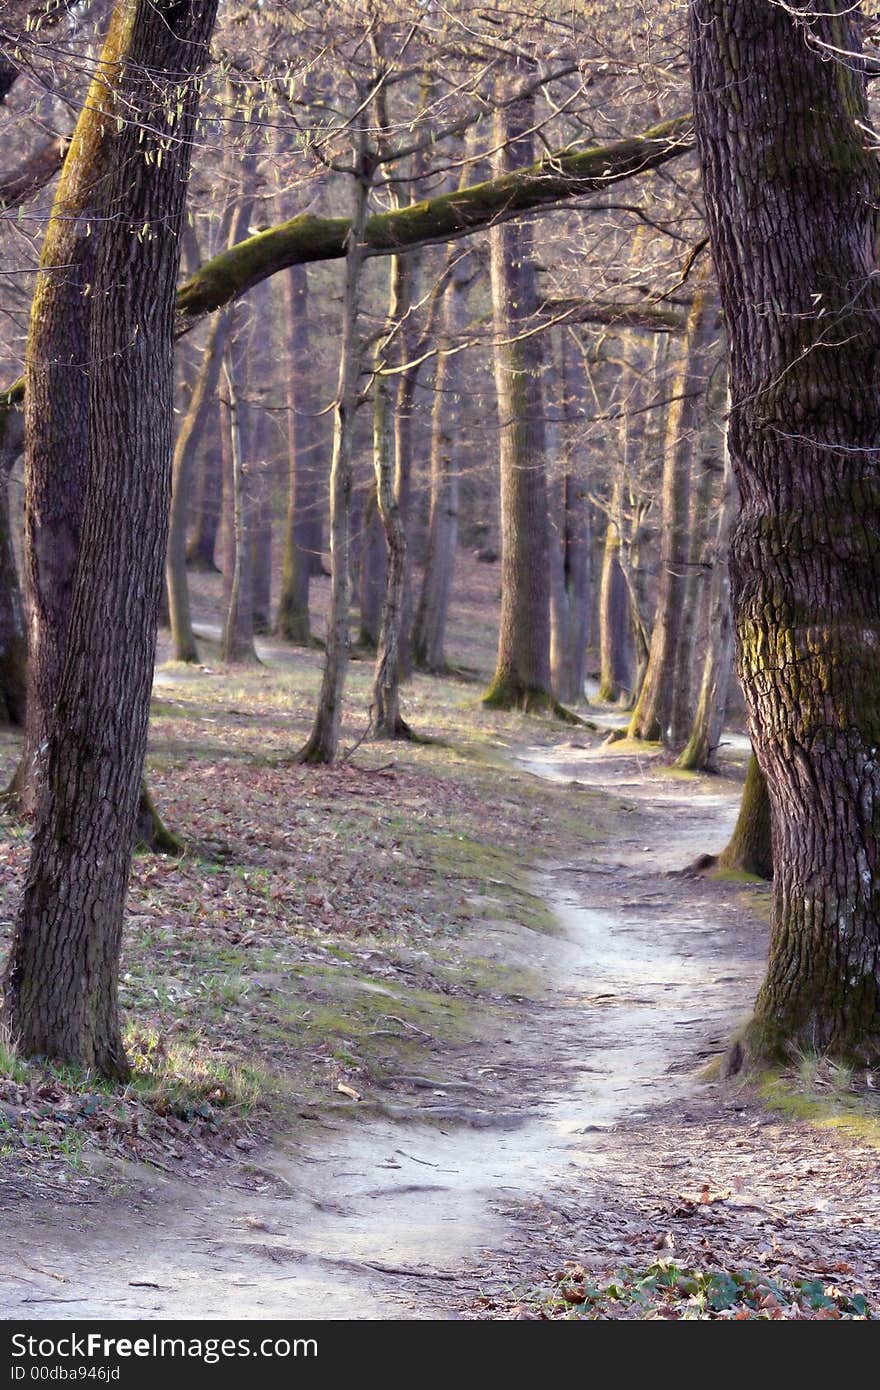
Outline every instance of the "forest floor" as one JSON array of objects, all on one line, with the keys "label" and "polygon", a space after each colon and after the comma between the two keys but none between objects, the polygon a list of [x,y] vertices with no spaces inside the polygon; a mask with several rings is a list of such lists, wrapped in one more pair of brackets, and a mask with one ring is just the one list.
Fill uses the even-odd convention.
[{"label": "forest floor", "polygon": [[[767,886],[682,872],[701,853],[722,848],[735,818],[746,748],[734,737],[721,778],[674,774],[656,748],[604,743],[604,732],[485,711],[475,678],[415,679],[405,690],[406,716],[433,744],[357,744],[365,726],[371,663],[354,662],[349,690],[348,760],[334,770],[300,768],[288,761],[308,732],[322,657],[261,640],[262,666],[223,671],[208,635],[200,669],[158,665],[148,772],[152,794],[186,847],[181,858],[138,855],[132,880],[122,988],[134,1081],[122,1091],[0,1052],[0,1315],[217,1318],[852,1317],[880,1308],[880,1111],[867,1078],[799,1057],[785,1075],[722,1083],[709,1068],[749,1009],[767,952]],[[465,563],[453,637],[455,659],[472,672],[485,671],[498,570]],[[9,919],[26,859],[26,831],[0,826],[0,889]],[[196,580],[197,610],[216,622],[216,580]],[[17,753],[11,736],[2,746],[4,775]]]}]

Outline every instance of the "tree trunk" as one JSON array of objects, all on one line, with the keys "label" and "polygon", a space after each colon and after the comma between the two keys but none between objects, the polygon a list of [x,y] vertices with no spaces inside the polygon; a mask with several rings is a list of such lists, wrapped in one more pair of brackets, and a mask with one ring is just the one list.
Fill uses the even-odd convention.
[{"label": "tree trunk", "polygon": [[306,267],[296,265],[284,275],[282,300],[287,328],[287,355],[286,368],[288,435],[288,501],[277,624],[278,634],[291,642],[307,646],[311,640],[309,605],[309,580],[321,563],[320,457],[311,386],[312,367],[308,310],[308,281]]},{"label": "tree trunk", "polygon": [[22,598],[13,544],[8,497],[8,477],[5,465],[3,442],[3,428],[0,424],[0,723],[21,726],[25,723],[27,678],[27,642]]},{"label": "tree trunk", "polygon": [[[412,304],[412,270],[401,255],[391,260],[391,289],[389,293],[388,320],[391,343],[386,338],[377,357],[373,443],[373,460],[375,471],[375,489],[388,558],[373,687],[373,733],[375,738],[411,738],[412,731],[400,712],[400,635],[403,629],[403,602],[406,580],[406,532],[400,500],[400,487],[409,492],[409,476],[402,480],[402,471],[409,473],[410,457],[409,419],[403,432],[400,410],[408,408],[403,404],[399,378],[381,374],[385,367],[400,366],[410,358],[401,325]],[[405,471],[400,466],[400,449],[406,449]]]},{"label": "tree trunk", "polygon": [[[692,497],[689,530],[687,571],[685,579],[680,633],[676,651],[669,741],[675,746],[680,746],[688,739],[694,718],[693,685],[694,650],[705,585],[705,556],[709,527],[709,515],[714,483],[718,470],[718,460],[708,452],[709,439],[696,440],[697,464],[697,477],[692,479]],[[704,436],[709,435],[709,429],[704,429]]]},{"label": "tree trunk", "polygon": [[456,259],[444,296],[440,351],[435,370],[431,436],[430,505],[424,574],[412,637],[413,658],[416,666],[438,674],[446,670],[445,635],[458,539],[462,365],[463,352],[449,352],[463,336],[467,325],[468,289],[473,276],[472,257],[468,255]]},{"label": "tree trunk", "polygon": [[209,409],[206,425],[206,436],[197,483],[193,523],[186,553],[187,566],[197,571],[217,573],[215,554],[221,511],[222,469],[221,421],[219,408],[215,400],[213,410]]},{"label": "tree trunk", "polygon": [[[119,0],[113,17],[119,37],[114,75],[123,122],[107,118],[105,171],[91,307],[89,362],[88,467],[82,530],[82,561],[76,568],[63,670],[48,733],[29,867],[5,977],[4,1017],[11,1035],[26,1056],[42,1055],[89,1067],[112,1078],[128,1076],[116,997],[123,918],[147,733],[157,622],[166,547],[173,416],[173,317],[180,234],[198,94],[193,74],[203,63],[217,4]],[[164,141],[162,161],[154,132],[166,129],[168,110],[176,112],[175,141]]]},{"label": "tree trunk", "polygon": [[252,623],[254,634],[268,634],[271,630],[272,526],[269,490],[270,480],[265,454],[258,454],[258,468],[253,479],[255,495],[250,540],[250,552],[252,612]]},{"label": "tree trunk", "polygon": [[630,609],[628,588],[620,563],[620,538],[617,524],[614,518],[617,509],[616,494],[611,501],[611,512],[606,529],[600,585],[599,625],[600,629],[600,679],[597,699],[610,703],[627,700],[633,689],[632,660],[632,638],[630,624]]},{"label": "tree trunk", "polygon": [[209,412],[215,405],[217,387],[233,312],[225,307],[216,316],[205,344],[201,369],[175,443],[168,551],[166,570],[173,660],[195,664],[199,658],[192,622],[187,574],[186,532],[189,507],[189,488],[191,469]]},{"label": "tree trunk", "polygon": [[773,877],[771,809],[767,784],[756,757],[752,755],[749,761],[738,818],[730,842],[718,857],[718,865],[723,868],[751,874],[768,880]]},{"label": "tree trunk", "polygon": [[704,272],[694,289],[681,368],[674,379],[668,416],[663,469],[661,538],[658,595],[647,668],[629,728],[630,737],[671,743],[674,737],[673,712],[676,670],[687,584],[689,550],[690,474],[695,432],[700,429],[707,382],[707,350],[717,332],[717,315],[714,297],[707,289]]},{"label": "tree trunk", "polygon": [[740,667],[757,758],[767,779],[773,819],[774,905],[769,966],[754,1016],[734,1056],[782,1058],[793,1045],[865,1063],[880,1058],[880,706],[877,669],[880,623],[880,286],[877,253],[880,165],[870,145],[859,7],[832,0],[819,11],[749,1],[693,0],[691,34],[695,111],[708,221],[730,344],[730,451],[743,503],[731,545],[731,575]]},{"label": "tree trunk", "polygon": [[733,655],[734,636],[730,597],[730,583],[728,557],[730,534],[738,499],[728,452],[725,447],[722,492],[716,534],[709,606],[707,646],[699,698],[690,737],[676,764],[682,770],[717,771],[717,752],[721,741]]},{"label": "tree trunk", "polygon": [[[520,336],[536,325],[538,302],[530,223],[511,223],[491,228],[490,245],[495,374],[500,428],[502,559],[502,601],[496,670],[483,702],[495,708],[531,710],[554,709],[550,677],[548,505],[545,460],[542,335]],[[534,99],[527,99],[497,110],[495,124],[496,163],[499,174],[528,166],[533,156]]]},{"label": "tree trunk", "polygon": [[350,559],[349,549],[353,433],[361,360],[358,326],[362,275],[365,256],[364,232],[375,160],[367,150],[365,129],[358,127],[355,167],[355,210],[348,244],[339,371],[330,482],[330,505],[331,593],[324,667],[315,724],[298,760],[308,763],[331,763],[336,760],[349,653]]},{"label": "tree trunk", "polygon": [[[399,690],[400,676],[400,648],[406,555],[406,536],[394,485],[395,465],[395,427],[393,406],[397,395],[392,378],[378,374],[375,379],[374,456],[378,508],[382,523],[387,551],[387,568],[372,694],[372,732],[375,737],[389,739],[408,738],[411,732],[400,712]],[[396,283],[392,289],[390,318],[393,325],[406,290],[399,281],[406,276],[399,257],[392,260],[392,277]]]},{"label": "tree trunk", "polygon": [[83,107],[60,178],[44,242],[33,296],[25,363],[25,448],[24,581],[29,656],[25,744],[9,793],[9,804],[27,815],[34,812],[51,714],[57,695],[65,653],[69,605],[80,548],[80,532],[88,463],[88,389],[83,370],[88,360],[89,308],[88,287],[94,285],[98,214],[111,143],[105,136],[120,72],[119,61],[128,41],[131,15],[121,2],[114,8],[100,62]]},{"label": "tree trunk", "polygon": [[[554,500],[552,515],[557,531],[557,537],[552,536],[551,595],[551,673],[555,696],[564,703],[576,703],[585,699],[586,663],[590,616],[591,543],[588,496],[580,444],[576,429],[587,397],[587,385],[577,351],[573,351],[567,333],[563,332],[560,345],[561,399],[558,426],[561,444],[556,478],[550,488]],[[548,431],[552,418],[548,410]]]},{"label": "tree trunk", "polygon": [[373,651],[378,649],[387,559],[387,548],[375,484],[371,484],[367,490],[362,515],[358,599],[360,619],[358,641],[361,646]]},{"label": "tree trunk", "polygon": [[229,507],[227,524],[230,541],[230,565],[224,572],[226,580],[226,609],[221,642],[221,660],[228,664],[256,663],[258,659],[254,648],[251,560],[250,548],[251,492],[250,461],[244,458],[244,449],[251,444],[248,414],[238,392],[238,377],[247,336],[240,325],[239,341],[231,348],[227,346],[224,367],[225,392],[227,411],[229,460]]}]

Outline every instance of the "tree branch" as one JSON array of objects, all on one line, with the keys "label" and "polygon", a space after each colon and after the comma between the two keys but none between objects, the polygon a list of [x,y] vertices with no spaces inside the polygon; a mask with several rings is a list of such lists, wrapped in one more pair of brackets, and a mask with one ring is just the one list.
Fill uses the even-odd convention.
[{"label": "tree branch", "polygon": [[[686,113],[636,136],[582,151],[565,150],[545,157],[529,168],[369,218],[365,235],[368,256],[384,255],[431,244],[456,240],[500,222],[543,207],[550,207],[651,170],[691,150],[691,117]],[[255,235],[207,262],[177,291],[178,334],[185,333],[204,315],[241,296],[267,277],[292,265],[344,257],[351,225],[347,219],[317,217],[305,214]]]}]

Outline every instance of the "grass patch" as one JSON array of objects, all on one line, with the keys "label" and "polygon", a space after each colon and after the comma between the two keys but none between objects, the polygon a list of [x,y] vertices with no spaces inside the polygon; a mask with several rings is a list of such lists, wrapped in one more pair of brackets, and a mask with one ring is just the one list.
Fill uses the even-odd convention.
[{"label": "grass patch", "polygon": [[876,1082],[872,1075],[839,1066],[828,1059],[811,1054],[802,1054],[791,1070],[765,1072],[758,1084],[758,1095],[768,1107],[790,1117],[797,1118],[818,1129],[834,1130],[880,1151],[880,1095],[872,1088]]}]

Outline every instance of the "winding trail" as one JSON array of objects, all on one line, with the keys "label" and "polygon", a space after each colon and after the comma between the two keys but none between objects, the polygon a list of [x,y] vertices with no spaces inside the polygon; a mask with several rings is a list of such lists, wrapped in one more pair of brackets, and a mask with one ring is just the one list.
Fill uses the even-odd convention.
[{"label": "winding trail", "polygon": [[[619,1181],[634,1157],[632,1132],[656,1114],[681,1114],[707,1087],[695,1078],[700,1061],[721,1047],[751,999],[763,960],[765,930],[732,905],[732,890],[670,875],[701,851],[721,849],[735,818],[737,789],[653,778],[638,760],[575,744],[523,748],[520,764],[534,775],[600,786],[624,802],[625,838],[591,842],[577,863],[546,865],[536,885],[560,923],[560,936],[543,936],[506,922],[487,922],[473,947],[480,955],[537,971],[547,990],[543,1000],[523,1002],[514,1037],[489,1039],[461,1075],[414,1078],[418,1108],[342,1125],[321,1124],[315,1138],[279,1140],[235,1183],[207,1191],[148,1169],[132,1169],[119,1202],[78,1209],[61,1228],[50,1212],[31,1210],[24,1264],[13,1268],[8,1237],[0,1287],[0,1311],[5,1317],[406,1318],[448,1316],[494,1279],[524,1277],[555,1225],[609,1210],[607,1180]],[[440,1057],[436,1070],[448,1073],[456,1063]]]}]

